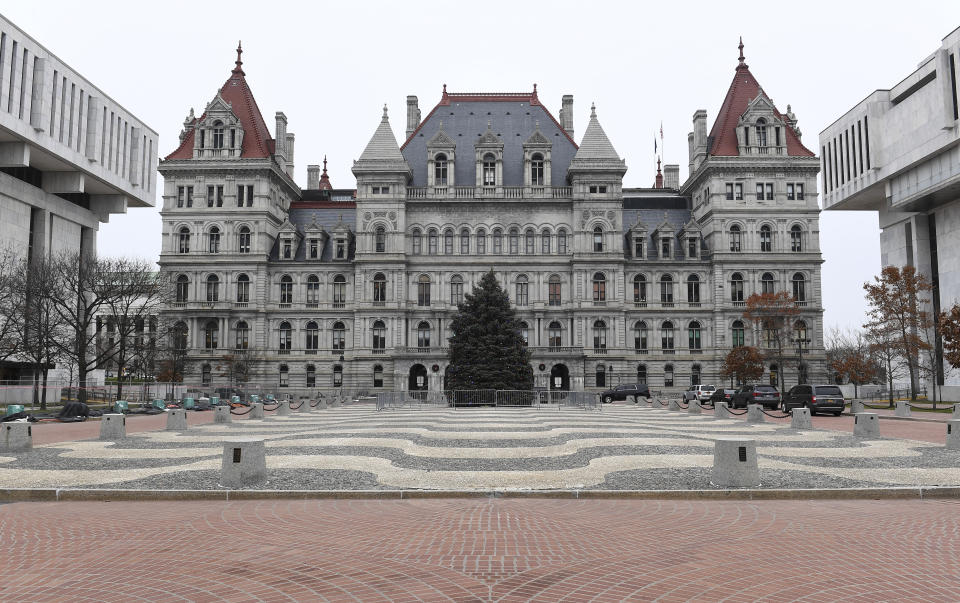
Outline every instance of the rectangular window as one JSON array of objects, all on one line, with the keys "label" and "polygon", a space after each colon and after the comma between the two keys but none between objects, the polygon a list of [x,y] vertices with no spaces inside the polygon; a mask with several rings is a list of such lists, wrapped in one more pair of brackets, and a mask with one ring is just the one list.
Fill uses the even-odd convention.
[{"label": "rectangular window", "polygon": [[863,123],[863,128],[865,141],[866,161],[866,168],[869,169],[871,168],[870,152],[869,135],[868,124],[868,120],[867,116],[864,116]]},{"label": "rectangular window", "polygon": [[774,198],[773,185],[772,183],[767,183],[765,184],[766,194],[766,200],[773,200]]},{"label": "rectangular window", "polygon": [[735,183],[735,200],[743,200],[743,187],[741,183],[737,183],[736,185]]},{"label": "rectangular window", "polygon": [[184,206],[185,187],[181,186],[177,188],[177,208],[183,208]]},{"label": "rectangular window", "polygon": [[726,194],[726,200],[733,200],[734,196],[734,187],[733,183],[727,183],[725,186],[726,191],[725,196]]},{"label": "rectangular window", "polygon": [[549,304],[551,306],[561,306],[561,284],[559,281],[555,282],[550,281],[549,286],[548,292]]},{"label": "rectangular window", "polygon": [[804,184],[802,183],[796,183],[796,194],[797,200],[804,200]]},{"label": "rectangular window", "polygon": [[960,113],[958,113],[958,100],[957,83],[956,72],[955,57],[952,53],[949,55],[950,69],[950,77],[952,97],[953,118],[956,120],[960,117]]},{"label": "rectangular window", "polygon": [[309,240],[309,257],[312,259],[317,259],[319,256],[319,243],[317,239],[313,238]]},{"label": "rectangular window", "polygon": [[791,182],[786,185],[786,194],[787,200],[794,200],[794,186]]},{"label": "rectangular window", "polygon": [[486,254],[486,238],[485,234],[478,234],[476,240],[476,246],[477,254]]},{"label": "rectangular window", "polygon": [[759,200],[763,200],[764,198],[764,184],[762,183],[757,183],[756,186],[756,199]]},{"label": "rectangular window", "polygon": [[644,247],[644,237],[638,236],[634,238],[634,257],[638,259],[642,259],[644,254],[643,255]]},{"label": "rectangular window", "polygon": [[528,282],[517,282],[516,285],[516,306],[528,306]]},{"label": "rectangular window", "polygon": [[211,185],[207,187],[207,207],[214,207],[215,195],[215,187]]},{"label": "rectangular window", "polygon": [[245,189],[244,185],[239,185],[237,188],[237,207],[244,207],[244,197]]},{"label": "rectangular window", "polygon": [[186,186],[186,207],[191,208],[193,205],[193,186]]},{"label": "rectangular window", "polygon": [[671,252],[671,240],[665,237],[661,239],[661,258],[670,258]]},{"label": "rectangular window", "polygon": [[451,305],[456,307],[463,303],[463,282],[451,282]]},{"label": "rectangular window", "polygon": [[697,248],[697,239],[693,238],[688,238],[688,246],[687,255],[688,259],[695,259],[698,257]]},{"label": "rectangular window", "polygon": [[290,259],[292,256],[292,244],[290,240],[285,240],[282,245],[282,255],[284,259]]},{"label": "rectangular window", "polygon": [[224,191],[224,186],[219,184],[216,188],[216,207],[222,207],[223,203]]}]

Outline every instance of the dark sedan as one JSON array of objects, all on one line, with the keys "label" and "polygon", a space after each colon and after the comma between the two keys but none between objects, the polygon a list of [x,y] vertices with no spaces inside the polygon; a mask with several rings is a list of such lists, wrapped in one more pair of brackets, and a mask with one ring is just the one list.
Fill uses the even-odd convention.
[{"label": "dark sedan", "polygon": [[790,389],[784,397],[781,408],[784,412],[790,412],[795,408],[808,407],[812,416],[820,412],[832,412],[835,416],[839,416],[845,408],[845,400],[839,387],[835,385],[807,385],[801,384]]},{"label": "dark sedan", "polygon": [[775,409],[780,406],[781,401],[780,394],[776,387],[769,385],[744,385],[734,394],[731,405],[735,408],[745,408],[750,404],[760,404],[769,409]]},{"label": "dark sedan", "polygon": [[725,402],[729,405],[731,404],[733,396],[737,390],[733,389],[724,389],[720,388],[715,390],[711,396],[710,400],[714,403],[721,402]]},{"label": "dark sedan", "polygon": [[622,384],[601,393],[601,400],[605,403],[609,403],[616,400],[619,401],[625,400],[629,397],[634,398],[644,397],[648,400],[651,396],[649,388],[646,384]]}]

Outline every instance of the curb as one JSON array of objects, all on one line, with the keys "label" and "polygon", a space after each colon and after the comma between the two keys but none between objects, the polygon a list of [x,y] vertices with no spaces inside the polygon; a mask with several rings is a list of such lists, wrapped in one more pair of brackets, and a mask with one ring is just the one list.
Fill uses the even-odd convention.
[{"label": "curb", "polygon": [[893,500],[960,499],[960,487],[915,487],[830,489],[728,489],[706,490],[425,490],[174,490],[48,489],[0,489],[0,502],[143,501],[219,501],[268,500],[384,500],[501,498],[524,499],[644,500],[850,500],[885,499]]},{"label": "curb", "polygon": [[[944,424],[949,420],[949,417],[944,420],[922,418],[918,417],[899,417],[894,415],[878,414],[879,418],[884,420],[907,421],[930,423]],[[852,413],[845,411],[842,416],[854,417]],[[945,415],[948,413],[942,413]]]}]

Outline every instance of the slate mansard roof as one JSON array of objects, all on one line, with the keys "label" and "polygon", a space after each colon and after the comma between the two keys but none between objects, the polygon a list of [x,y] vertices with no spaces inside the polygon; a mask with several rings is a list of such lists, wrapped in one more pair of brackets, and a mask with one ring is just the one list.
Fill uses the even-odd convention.
[{"label": "slate mansard roof", "polygon": [[402,155],[413,171],[413,186],[427,186],[427,144],[440,129],[456,144],[455,181],[457,185],[472,186],[476,183],[475,153],[474,145],[489,127],[503,145],[503,186],[520,186],[524,185],[523,164],[523,145],[537,129],[552,143],[551,154],[552,174],[550,186],[565,186],[567,170],[577,151],[577,145],[564,130],[548,110],[540,103],[535,89],[532,93],[448,93],[445,89],[441,100],[400,148]]}]

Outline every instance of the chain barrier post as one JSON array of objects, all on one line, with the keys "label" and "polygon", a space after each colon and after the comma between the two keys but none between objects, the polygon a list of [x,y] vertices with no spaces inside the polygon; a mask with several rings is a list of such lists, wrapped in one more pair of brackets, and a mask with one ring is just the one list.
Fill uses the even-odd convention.
[{"label": "chain barrier post", "polygon": [[877,413],[871,413],[863,412],[855,415],[854,436],[859,437],[874,437],[879,436],[879,422]]},{"label": "chain barrier post", "polygon": [[791,429],[812,429],[812,419],[809,408],[805,407],[793,408],[791,419]]},{"label": "chain barrier post", "polygon": [[166,431],[187,431],[187,417],[185,409],[169,409],[167,412],[167,420]]},{"label": "chain barrier post", "polygon": [[952,450],[960,450],[960,419],[952,419],[947,422],[946,448]]},{"label": "chain barrier post", "polygon": [[761,423],[765,422],[763,410],[763,406],[759,404],[748,404],[746,420],[749,423]]},{"label": "chain barrier post", "polygon": [[909,402],[905,401],[897,401],[896,403],[895,416],[900,417],[911,417],[911,408]]}]

